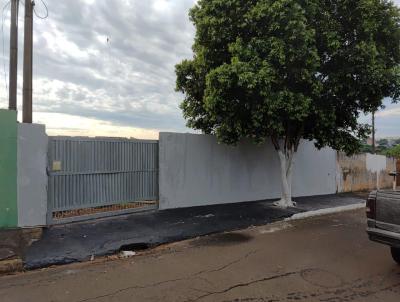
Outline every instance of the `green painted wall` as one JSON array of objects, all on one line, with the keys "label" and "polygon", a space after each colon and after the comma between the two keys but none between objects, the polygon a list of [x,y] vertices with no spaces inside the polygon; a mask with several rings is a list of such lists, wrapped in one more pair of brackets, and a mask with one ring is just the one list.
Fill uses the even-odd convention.
[{"label": "green painted wall", "polygon": [[8,228],[17,227],[18,223],[17,198],[17,115],[15,111],[4,110],[0,109],[0,228]]}]

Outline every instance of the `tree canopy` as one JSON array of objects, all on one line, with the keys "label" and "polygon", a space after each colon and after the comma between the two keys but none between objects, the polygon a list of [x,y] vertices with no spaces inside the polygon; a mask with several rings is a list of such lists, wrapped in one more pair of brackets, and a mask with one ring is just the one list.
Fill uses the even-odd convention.
[{"label": "tree canopy", "polygon": [[185,97],[181,107],[189,127],[211,134],[215,134],[222,143],[235,144],[243,138],[249,138],[256,142],[262,142],[271,137],[277,149],[296,150],[301,138],[314,140],[317,147],[329,146],[350,153],[358,150],[360,140],[369,134],[369,126],[358,122],[359,115],[364,112],[370,112],[380,107],[385,96],[398,102],[400,95],[400,25],[399,9],[390,1],[380,0],[200,0],[189,13],[196,30],[192,59],[185,60],[176,66],[177,90],[183,92]]},{"label": "tree canopy", "polygon": [[398,145],[396,146],[391,148],[386,151],[386,155],[396,158],[400,159],[400,145]]}]

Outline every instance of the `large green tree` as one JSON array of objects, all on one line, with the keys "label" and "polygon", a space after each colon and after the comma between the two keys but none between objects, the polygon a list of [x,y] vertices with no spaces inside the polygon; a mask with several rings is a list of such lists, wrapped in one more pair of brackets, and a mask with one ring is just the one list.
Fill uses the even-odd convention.
[{"label": "large green tree", "polygon": [[318,148],[328,146],[351,153],[359,149],[360,141],[369,134],[369,126],[357,123],[360,114],[372,111],[381,106],[383,97],[390,97],[395,101],[399,100],[400,90],[399,72],[400,52],[400,12],[390,1],[378,0],[200,0],[189,13],[196,30],[195,41],[193,47],[194,57],[190,60],[185,60],[176,66],[177,90],[183,92],[185,97],[181,107],[188,126],[208,134],[215,134],[220,142],[234,144],[247,137],[259,144],[271,139],[281,161],[282,199],[276,204],[283,207],[292,206],[291,179],[294,156],[302,139],[313,140]]}]

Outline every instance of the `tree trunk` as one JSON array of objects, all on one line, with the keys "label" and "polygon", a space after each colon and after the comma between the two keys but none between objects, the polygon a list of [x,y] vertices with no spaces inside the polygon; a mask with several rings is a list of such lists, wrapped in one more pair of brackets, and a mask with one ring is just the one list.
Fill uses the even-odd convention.
[{"label": "tree trunk", "polygon": [[282,196],[280,200],[273,204],[277,206],[283,208],[294,207],[295,203],[292,199],[292,172],[294,157],[294,150],[288,150],[285,152],[281,150],[277,150],[280,162],[281,172],[282,192]]}]

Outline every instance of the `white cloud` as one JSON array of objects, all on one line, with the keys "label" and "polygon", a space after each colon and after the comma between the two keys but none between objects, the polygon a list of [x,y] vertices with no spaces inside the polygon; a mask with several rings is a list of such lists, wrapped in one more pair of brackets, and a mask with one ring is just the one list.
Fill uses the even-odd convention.
[{"label": "white cloud", "polygon": [[376,116],[384,118],[387,117],[399,117],[400,119],[400,106],[398,106],[393,108],[384,110],[377,113]]},{"label": "white cloud", "polygon": [[[145,135],[151,136],[158,131],[187,131],[179,106],[182,96],[174,91],[175,83],[174,66],[183,59],[192,56],[191,46],[194,38],[194,29],[188,18],[188,10],[195,4],[197,0],[82,0],[52,1],[46,0],[49,10],[49,17],[44,20],[34,18],[34,120],[46,123],[51,134],[75,133],[93,135],[103,135],[98,131],[104,131],[104,135],[118,131],[128,136]],[[400,129],[400,104],[386,109],[378,113],[378,128],[381,134],[392,134]],[[23,7],[21,3],[19,23],[19,88],[18,93],[19,110],[21,110],[22,95]],[[7,107],[7,92],[2,73],[0,79],[0,107]],[[7,17],[4,29],[5,47],[5,65],[8,73],[8,46],[9,20]],[[44,8],[39,0],[36,7],[38,14],[43,15]],[[1,8],[9,0],[0,0]],[[394,2],[400,5],[400,0]]]},{"label": "white cloud", "polygon": [[[107,132],[105,127],[98,127],[100,122],[109,127],[121,128],[126,127],[128,135],[131,129],[146,129],[142,132],[149,134],[155,131],[187,131],[179,106],[182,96],[174,91],[175,83],[174,66],[183,59],[191,56],[191,46],[193,42],[194,30],[188,18],[188,9],[194,5],[195,0],[112,0],[70,0],[68,1],[46,1],[49,9],[49,17],[44,20],[34,18],[34,116],[67,114],[69,118],[56,123],[51,119],[39,119],[50,123],[52,133],[62,132],[70,128],[72,123],[79,125],[80,133],[93,133],[92,126]],[[23,5],[20,9],[19,44],[19,93],[18,102],[20,111],[22,99]],[[7,106],[7,92],[4,81],[1,79],[0,108]],[[8,37],[9,27],[7,18],[5,27],[6,57],[8,58]],[[38,14],[43,15],[44,9],[39,0],[36,7]],[[1,0],[0,5],[4,5],[7,0]],[[87,119],[97,121],[89,124]],[[8,59],[4,64],[8,66]]]},{"label": "white cloud", "polygon": [[87,118],[74,115],[44,112],[35,112],[34,122],[44,124],[46,125],[47,133],[51,135],[78,136],[89,136],[93,137],[97,136],[114,137],[125,137],[143,139],[158,139],[158,129],[147,129],[125,126],[115,126],[111,122],[100,120],[93,118]]}]

